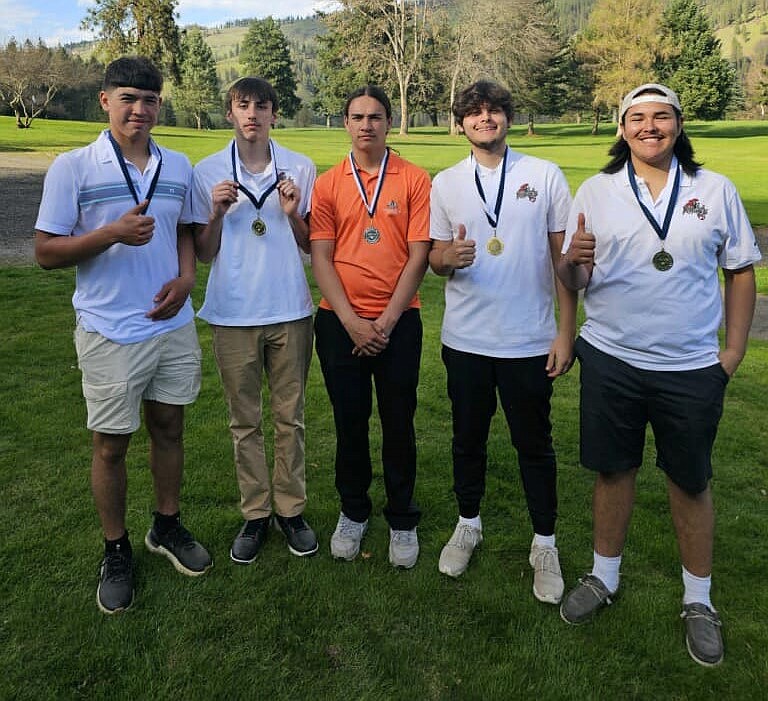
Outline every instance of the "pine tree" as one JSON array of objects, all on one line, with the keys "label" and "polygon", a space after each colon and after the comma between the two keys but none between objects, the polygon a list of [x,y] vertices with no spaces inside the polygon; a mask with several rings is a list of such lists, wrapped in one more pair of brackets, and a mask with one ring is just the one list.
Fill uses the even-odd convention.
[{"label": "pine tree", "polygon": [[711,120],[722,118],[733,96],[735,74],[727,59],[722,58],[720,42],[715,35],[710,21],[697,0],[672,0],[663,13],[661,23],[661,35],[670,51],[669,57],[657,59],[657,72],[661,81],[677,92],[686,118]]},{"label": "pine tree", "polygon": [[284,117],[290,118],[295,115],[301,103],[296,93],[296,82],[288,43],[280,27],[270,16],[263,20],[255,20],[250,25],[241,47],[240,60],[244,74],[261,77],[270,82],[277,92],[279,99],[279,110]]},{"label": "pine tree", "polygon": [[219,86],[213,54],[199,29],[190,29],[182,41],[181,81],[174,91],[174,97],[177,112],[185,112],[194,118],[197,130],[209,122],[208,113],[218,107],[220,99]]}]

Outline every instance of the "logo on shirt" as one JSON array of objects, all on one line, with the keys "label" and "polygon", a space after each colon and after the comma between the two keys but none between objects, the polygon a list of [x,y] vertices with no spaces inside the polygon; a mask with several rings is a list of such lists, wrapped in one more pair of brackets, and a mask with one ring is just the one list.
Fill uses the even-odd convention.
[{"label": "logo on shirt", "polygon": [[385,206],[385,210],[386,214],[391,215],[395,215],[399,213],[399,209],[398,204],[395,200],[390,200]]},{"label": "logo on shirt", "polygon": [[536,201],[538,194],[538,192],[527,183],[523,183],[518,189],[516,195],[516,199],[527,199],[532,203]]},{"label": "logo on shirt", "polygon": [[691,198],[683,207],[683,214],[695,214],[700,220],[704,220],[708,212],[707,208],[696,198]]}]

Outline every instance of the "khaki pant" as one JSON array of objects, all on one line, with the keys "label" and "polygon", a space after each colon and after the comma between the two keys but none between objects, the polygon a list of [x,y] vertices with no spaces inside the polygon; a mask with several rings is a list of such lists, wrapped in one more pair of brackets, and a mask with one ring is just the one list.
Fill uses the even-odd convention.
[{"label": "khaki pant", "polygon": [[[233,440],[236,471],[241,497],[241,509],[244,519],[249,520],[270,516],[274,500],[274,509],[279,515],[289,517],[302,513],[306,502],[304,444],[304,394],[312,353],[312,318],[308,317],[296,321],[253,327],[234,327],[212,326],[214,351],[230,412],[230,428]],[[266,461],[262,423],[262,402],[261,391],[263,373],[267,377],[274,428],[274,467],[271,481]]]}]

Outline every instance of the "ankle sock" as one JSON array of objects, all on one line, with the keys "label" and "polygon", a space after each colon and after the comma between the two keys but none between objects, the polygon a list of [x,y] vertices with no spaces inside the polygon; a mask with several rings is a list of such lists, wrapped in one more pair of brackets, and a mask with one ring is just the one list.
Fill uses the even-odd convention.
[{"label": "ankle sock", "polygon": [[175,514],[169,515],[162,514],[158,512],[154,512],[154,521],[153,526],[156,534],[161,536],[165,534],[180,523],[180,512],[176,512]]},{"label": "ankle sock", "polygon": [[615,593],[619,586],[620,575],[621,555],[614,557],[606,557],[599,555],[595,550],[593,568],[591,574],[601,580],[606,587],[611,593]]},{"label": "ankle sock", "polygon": [[132,550],[127,529],[120,538],[112,540],[104,539],[105,553],[121,551],[129,556],[132,554]]},{"label": "ankle sock", "polygon": [[684,588],[683,604],[701,603],[714,610],[710,599],[711,579],[711,575],[706,577],[699,577],[687,571],[685,567],[682,567],[682,576]]},{"label": "ankle sock", "polygon": [[533,541],[533,545],[541,547],[555,548],[555,535],[541,535],[537,533],[534,533]]},{"label": "ankle sock", "polygon": [[481,519],[479,515],[472,518],[459,517],[459,523],[468,525],[473,528],[478,530],[482,530],[482,524]]}]

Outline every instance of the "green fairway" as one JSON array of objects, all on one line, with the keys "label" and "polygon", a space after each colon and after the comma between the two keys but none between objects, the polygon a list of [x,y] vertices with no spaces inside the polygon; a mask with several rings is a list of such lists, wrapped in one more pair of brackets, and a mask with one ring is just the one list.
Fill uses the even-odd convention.
[{"label": "green fairway", "polygon": [[[0,291],[7,327],[0,350],[0,699],[122,699],[370,701],[452,700],[759,699],[768,691],[768,588],[765,583],[768,500],[768,342],[755,341],[729,387],[715,451],[713,487],[717,513],[713,599],[723,618],[726,656],[721,668],[704,670],[688,658],[679,615],[683,584],[662,474],[655,467],[651,436],[638,483],[637,503],[622,566],[622,590],[615,604],[590,625],[567,627],[554,607],[537,602],[531,593],[532,573],[527,562],[531,533],[516,461],[502,417],[495,416],[488,448],[489,472],[482,514],[485,540],[464,577],[454,581],[437,573],[438,554],[455,526],[456,508],[451,486],[451,418],[440,354],[443,279],[428,274],[421,289],[424,343],[416,428],[420,455],[416,498],[425,514],[419,529],[422,555],[413,571],[395,571],[388,563],[378,419],[372,419],[374,513],[361,557],[351,564],[332,561],[328,545],[339,511],[333,471],[335,444],[333,416],[315,357],[306,394],[308,519],[319,535],[321,553],[307,560],[290,556],[281,534],[273,532],[255,564],[244,568],[229,561],[228,549],[241,523],[225,404],[212,353],[210,327],[197,322],[203,353],[203,384],[199,400],[188,409],[182,511],[186,524],[213,553],[215,568],[203,578],[185,578],[142,545],[153,502],[144,428],[135,435],[129,453],[128,523],[137,567],[135,607],[111,618],[100,613],[94,601],[102,538],[89,487],[90,442],[72,338],[74,270],[47,271],[23,266],[0,268]],[[567,588],[591,566],[591,476],[578,465],[578,366],[556,382],[552,416],[559,463],[558,545]],[[687,125],[700,161],[736,182],[754,225],[768,225],[765,165],[768,161],[768,122],[724,122]],[[609,124],[598,137],[589,136],[589,125],[542,125],[534,138],[515,125],[508,140],[512,148],[558,162],[574,189],[603,165],[614,136]],[[0,151],[57,153],[89,143],[105,125],[37,120],[29,130],[18,130],[10,117],[0,117]],[[434,129],[418,129],[405,138],[392,133],[389,144],[433,174],[468,155],[465,140]],[[279,143],[311,156],[321,172],[345,157],[349,140],[342,129],[286,129],[273,132]],[[161,144],[185,152],[194,163],[227,144],[231,133],[159,127],[153,132]],[[208,266],[200,266],[193,302],[201,306]],[[757,269],[758,290],[768,294],[768,267]],[[271,444],[271,423],[266,402],[265,441]]]},{"label": "green fairway", "polygon": [[[153,505],[146,459],[147,438],[143,428],[134,438],[129,455],[128,525],[137,557],[137,600],[130,612],[109,618],[97,610],[94,594],[102,541],[88,486],[90,444],[72,340],[74,271],[0,268],[0,296],[4,301],[6,332],[0,351],[0,481],[3,493],[0,503],[0,699],[239,699],[310,700],[705,699],[761,698],[768,687],[768,589],[765,585],[768,446],[765,399],[768,388],[768,343],[755,341],[729,390],[715,453],[714,491],[718,516],[713,596],[725,623],[726,662],[713,671],[690,661],[683,642],[680,569],[661,476],[650,449],[639,479],[638,499],[623,566],[622,592],[617,602],[590,625],[572,628],[561,621],[556,608],[534,600],[527,557],[531,535],[516,463],[503,422],[496,416],[489,445],[488,495],[483,506],[485,540],[464,577],[453,581],[436,571],[440,549],[452,532],[457,514],[450,484],[450,413],[439,349],[443,280],[428,275],[422,289],[425,338],[416,428],[420,454],[417,499],[425,514],[419,530],[423,552],[414,570],[397,572],[388,564],[377,422],[373,420],[374,512],[362,557],[350,564],[332,561],[327,547],[339,510],[333,479],[334,432],[332,416],[317,362],[312,363],[307,406],[308,519],[318,532],[322,551],[310,560],[290,556],[281,535],[274,533],[252,567],[231,564],[227,550],[241,523],[226,412],[211,350],[211,335],[206,323],[198,324],[204,355],[203,393],[187,414],[187,469],[181,501],[186,523],[215,556],[214,570],[200,579],[185,578],[141,545]],[[556,383],[552,420],[560,464],[558,542],[568,587],[591,563],[590,507],[591,477],[577,465],[578,368]],[[199,308],[206,272],[202,269],[194,296]]]},{"label": "green fairway", "polygon": [[[687,125],[698,158],[706,167],[728,176],[738,188],[754,226],[768,226],[768,199],[765,188],[766,166],[768,159],[768,122],[693,122]],[[551,124],[537,126],[538,136],[526,137],[524,126],[516,125],[510,130],[509,145],[517,150],[553,161],[561,166],[573,191],[586,178],[596,173],[607,161],[607,151],[615,137],[612,125],[603,124],[599,136],[591,137],[589,124]],[[18,130],[11,117],[0,117],[0,151],[40,151],[53,154],[89,143],[105,125],[89,123],[36,120],[31,129]],[[431,175],[457,162],[468,154],[464,137],[452,137],[443,129],[420,128],[404,138],[393,132],[388,142],[404,157],[424,167]],[[340,160],[348,150],[348,138],[343,129],[275,129],[274,138],[287,147],[306,154],[312,158],[321,173]],[[232,136],[227,130],[204,131],[160,126],[153,131],[159,143],[185,153],[195,162],[224,146]]]}]

